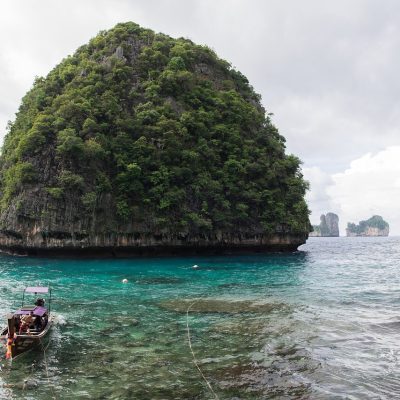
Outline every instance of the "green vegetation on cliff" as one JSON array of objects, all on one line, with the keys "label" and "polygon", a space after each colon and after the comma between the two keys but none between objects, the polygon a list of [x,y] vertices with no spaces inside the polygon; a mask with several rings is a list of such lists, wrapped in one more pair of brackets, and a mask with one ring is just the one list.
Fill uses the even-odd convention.
[{"label": "green vegetation on cliff", "polygon": [[[44,78],[37,78],[31,90],[25,95],[15,120],[10,126],[1,154],[1,223],[4,230],[17,222],[34,221],[43,229],[73,230],[68,225],[80,221],[82,230],[113,231],[123,230],[133,232],[150,231],[171,234],[210,235],[216,232],[239,232],[269,234],[276,232],[307,233],[309,228],[308,211],[304,198],[307,183],[302,178],[297,157],[285,154],[284,139],[273,125],[260,104],[260,99],[244,76],[206,47],[197,45],[186,39],[176,39],[144,29],[133,23],[124,23],[101,33],[64,60]],[[59,217],[69,205],[72,215]]]},{"label": "green vegetation on cliff", "polygon": [[389,224],[385,221],[384,221],[382,217],[377,215],[375,215],[367,220],[360,221],[358,225],[357,225],[353,223],[348,223],[347,227],[347,231],[350,233],[356,234],[358,235],[362,234],[367,231],[368,228],[374,228],[378,229],[382,231],[389,229]]}]

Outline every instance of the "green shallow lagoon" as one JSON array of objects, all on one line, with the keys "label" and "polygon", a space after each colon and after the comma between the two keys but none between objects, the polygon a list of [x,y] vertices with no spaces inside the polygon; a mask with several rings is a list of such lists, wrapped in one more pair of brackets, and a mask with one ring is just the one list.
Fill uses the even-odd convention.
[{"label": "green shallow lagoon", "polygon": [[[314,238],[294,254],[285,254],[226,257],[163,258],[120,260],[60,260],[0,257],[0,313],[4,315],[18,304],[23,288],[28,285],[51,285],[54,295],[53,309],[57,318],[45,356],[40,348],[10,363],[2,359],[0,375],[0,398],[22,399],[214,399],[194,364],[187,340],[186,311],[191,306],[188,319],[193,347],[200,367],[220,399],[389,398],[399,396],[400,290],[399,282],[400,240],[396,238]],[[29,389],[22,389],[24,380],[28,380]]]}]

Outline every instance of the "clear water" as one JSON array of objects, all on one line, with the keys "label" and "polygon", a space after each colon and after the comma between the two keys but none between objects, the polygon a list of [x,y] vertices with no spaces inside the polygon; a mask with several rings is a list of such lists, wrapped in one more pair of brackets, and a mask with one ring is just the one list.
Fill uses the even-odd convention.
[{"label": "clear water", "polygon": [[[264,255],[233,257],[211,257],[117,260],[59,260],[0,257],[0,314],[4,315],[13,308],[25,285],[49,285],[53,288],[56,323],[52,329],[46,353],[39,348],[10,363],[1,358],[0,383],[0,399],[210,399],[214,397],[194,365],[187,338],[186,322],[190,328],[193,350],[203,372],[219,399],[400,399],[400,238],[313,238],[296,253],[287,255]],[[185,312],[191,306],[188,319]]]}]

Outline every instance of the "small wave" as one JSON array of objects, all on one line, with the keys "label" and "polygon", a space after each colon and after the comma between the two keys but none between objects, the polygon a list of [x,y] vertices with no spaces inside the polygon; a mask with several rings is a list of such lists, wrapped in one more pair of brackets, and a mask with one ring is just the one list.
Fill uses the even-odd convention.
[{"label": "small wave", "polygon": [[54,312],[54,324],[62,326],[67,324],[67,321],[65,317],[61,314],[55,314]]}]

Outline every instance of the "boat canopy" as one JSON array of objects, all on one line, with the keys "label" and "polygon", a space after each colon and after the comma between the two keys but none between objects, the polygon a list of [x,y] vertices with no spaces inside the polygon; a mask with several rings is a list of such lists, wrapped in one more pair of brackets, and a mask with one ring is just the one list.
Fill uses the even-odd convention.
[{"label": "boat canopy", "polygon": [[16,315],[27,315],[31,313],[33,313],[33,315],[42,317],[44,315],[48,312],[47,308],[38,306],[34,307],[24,308],[18,310],[13,314]]},{"label": "boat canopy", "polygon": [[25,292],[30,293],[47,293],[49,292],[49,288],[47,287],[26,287]]}]

